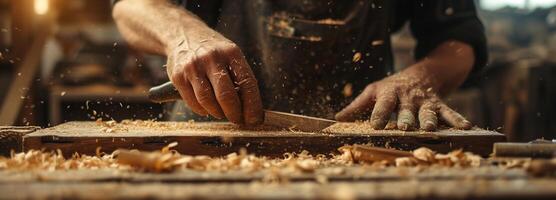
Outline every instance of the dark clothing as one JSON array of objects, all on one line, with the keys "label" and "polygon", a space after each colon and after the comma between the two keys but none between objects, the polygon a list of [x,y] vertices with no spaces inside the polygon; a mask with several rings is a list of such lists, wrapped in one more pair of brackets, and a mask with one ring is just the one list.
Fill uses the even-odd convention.
[{"label": "dark clothing", "polygon": [[[390,41],[390,35],[400,29],[406,22],[410,23],[411,30],[417,41],[415,52],[415,59],[421,59],[440,44],[448,40],[457,40],[471,45],[475,52],[476,61],[473,72],[477,72],[487,61],[486,41],[482,24],[477,17],[473,0],[344,0],[332,1],[310,0],[283,0],[279,1],[257,0],[231,0],[227,1],[209,0],[174,1],[201,17],[208,24],[241,47],[256,75],[260,85],[265,108],[296,113],[330,118],[357,96],[366,85],[381,79],[391,73],[393,64]],[[351,85],[353,94],[347,96],[341,93],[347,85]],[[360,59],[354,58],[355,53],[360,55]]]}]

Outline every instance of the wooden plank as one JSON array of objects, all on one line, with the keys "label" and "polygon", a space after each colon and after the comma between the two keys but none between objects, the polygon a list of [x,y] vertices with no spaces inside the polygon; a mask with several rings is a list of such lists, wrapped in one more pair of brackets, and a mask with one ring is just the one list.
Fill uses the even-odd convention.
[{"label": "wooden plank", "polygon": [[418,199],[554,199],[556,195],[556,179],[515,180],[499,180],[468,179],[457,181],[450,180],[404,181],[352,182],[338,182],[323,184],[312,182],[297,182],[285,184],[237,183],[213,183],[209,184],[187,183],[175,183],[171,184],[154,182],[144,183],[122,183],[114,182],[102,183],[80,182],[70,182],[54,184],[50,183],[24,183],[4,184],[0,185],[0,191],[2,198],[11,199],[141,199],[271,199]]},{"label": "wooden plank", "polygon": [[328,154],[334,152],[340,147],[347,144],[372,144],[378,146],[386,146],[403,150],[412,150],[423,146],[444,153],[457,149],[462,149],[486,156],[492,152],[492,143],[505,141],[504,136],[495,132],[479,129],[466,131],[447,129],[436,132],[401,131],[394,130],[346,129],[342,127],[353,127],[348,124],[342,123],[333,126],[321,133],[298,132],[261,127],[257,129],[248,130],[242,129],[233,124],[220,122],[198,122],[194,123],[182,122],[159,122],[140,125],[127,125],[117,124],[110,128],[112,133],[104,132],[108,129],[94,122],[71,122],[41,130],[24,137],[24,150],[32,149],[61,150],[66,156],[76,152],[93,156],[97,147],[102,147],[103,152],[111,152],[119,148],[147,150],[157,150],[172,142],[179,142],[178,146],[174,148],[182,154],[220,156],[239,151],[242,147],[257,155],[274,156],[280,156],[287,152],[298,152],[306,150],[314,154]]},{"label": "wooden plank", "polygon": [[[187,169],[178,170],[172,173],[161,174],[136,172],[130,171],[121,171],[113,169],[102,169],[98,170],[85,170],[16,172],[18,171],[0,171],[0,184],[44,182],[60,183],[61,182],[124,182],[137,183],[156,182],[179,183],[242,182],[260,181],[271,172],[268,169],[254,172],[250,172],[238,170],[232,170],[223,172],[215,171],[199,171]],[[320,168],[311,173],[295,172],[279,174],[290,182],[315,181],[322,177],[326,177],[328,182],[351,181],[359,182],[368,181],[379,181],[442,180],[485,179],[491,180],[496,179],[514,180],[512,179],[528,179],[530,178],[524,170],[520,169],[504,169],[499,167],[459,168],[442,168],[438,167],[422,168],[398,168],[394,167],[380,168],[371,168],[367,166],[356,165],[354,166],[337,166]]]},{"label": "wooden plank", "polygon": [[31,126],[0,126],[0,156],[9,156],[11,151],[19,152],[22,151],[23,142],[23,136],[27,134],[35,131],[39,129],[39,127]]}]

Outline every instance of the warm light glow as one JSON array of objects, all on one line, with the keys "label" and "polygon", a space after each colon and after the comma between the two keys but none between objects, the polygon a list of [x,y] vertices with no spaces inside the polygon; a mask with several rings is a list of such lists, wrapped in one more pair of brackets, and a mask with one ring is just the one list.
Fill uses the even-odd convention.
[{"label": "warm light glow", "polygon": [[34,9],[35,13],[39,15],[43,15],[47,13],[49,8],[49,0],[34,0]]}]

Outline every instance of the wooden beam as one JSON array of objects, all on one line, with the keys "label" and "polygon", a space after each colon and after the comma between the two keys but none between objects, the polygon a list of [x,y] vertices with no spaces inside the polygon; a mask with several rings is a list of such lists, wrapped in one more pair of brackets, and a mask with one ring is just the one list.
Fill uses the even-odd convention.
[{"label": "wooden beam", "polygon": [[0,156],[9,156],[12,150],[16,152],[22,151],[22,143],[24,135],[35,131],[39,129],[39,127],[31,126],[0,126]]},{"label": "wooden beam", "polygon": [[[11,171],[0,171],[0,185],[5,184],[40,182],[60,183],[67,182],[118,182],[141,183],[151,182],[174,183],[203,183],[218,182],[237,183],[241,182],[246,183],[263,180],[274,169],[266,169],[255,171],[236,170],[222,171],[202,171],[187,169],[180,169],[174,172],[158,174],[154,173],[145,173],[133,171],[125,171],[105,168],[107,169],[100,169],[59,170],[57,171],[39,170],[14,173]],[[404,168],[391,167],[383,168],[373,168],[363,165],[354,164],[349,166],[332,166],[319,168],[310,173],[285,173],[280,175],[291,182],[316,181],[319,177],[326,176],[329,182],[354,181],[399,181],[418,180],[422,181],[431,180],[447,180],[480,179],[488,180],[501,179],[509,180],[524,179],[531,178],[524,169],[508,169],[495,166],[490,166],[466,168],[446,168],[438,167]]]},{"label": "wooden beam", "polygon": [[556,199],[556,179],[528,179],[510,180],[498,179],[494,180],[472,179],[458,180],[439,180],[421,181],[417,180],[405,181],[333,182],[324,184],[316,182],[295,182],[287,184],[239,183],[170,183],[151,182],[139,183],[113,182],[66,182],[53,184],[47,182],[17,183],[1,184],[2,197],[6,199],[390,199],[394,200],[409,199]]},{"label": "wooden beam", "polygon": [[[340,147],[347,144],[372,144],[376,146],[385,146],[403,150],[413,150],[420,147],[427,147],[438,152],[445,153],[457,149],[462,149],[487,157],[492,151],[492,144],[505,141],[505,137],[501,134],[487,130],[477,129],[467,131],[448,129],[430,132],[388,130],[326,130],[321,133],[299,132],[264,127],[254,130],[246,130],[229,123],[213,122],[197,122],[193,123],[181,122],[157,122],[142,125],[122,124],[116,124],[110,128],[91,122],[69,122],[57,126],[35,132],[24,137],[24,150],[35,149],[60,150],[66,155],[70,155],[76,152],[83,154],[94,155],[97,147],[101,147],[104,152],[111,152],[119,148],[147,150],[158,150],[172,142],[180,143],[175,149],[183,154],[220,156],[239,151],[243,147],[249,152],[260,155],[279,157],[288,152],[299,152],[305,149],[314,154],[328,154],[334,152]],[[342,123],[337,125],[347,126]]]},{"label": "wooden beam", "polygon": [[48,28],[46,28],[38,34],[33,41],[21,64],[17,67],[14,75],[14,79],[9,88],[0,111],[0,125],[8,126],[9,125],[14,125],[19,114],[25,98],[32,85],[34,78],[35,78],[39,68],[41,55],[44,47],[45,42],[49,34],[48,32]]}]

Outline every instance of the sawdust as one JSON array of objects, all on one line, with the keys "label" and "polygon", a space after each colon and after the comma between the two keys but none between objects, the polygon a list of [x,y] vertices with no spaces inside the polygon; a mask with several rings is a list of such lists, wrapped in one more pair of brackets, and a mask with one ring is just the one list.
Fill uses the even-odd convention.
[{"label": "sawdust", "polygon": [[121,122],[117,122],[114,120],[105,121],[101,118],[96,120],[96,125],[100,127],[102,132],[109,133],[124,132],[130,129],[141,128],[152,128],[160,130],[172,130],[187,129],[191,129],[195,128],[193,119],[185,123],[159,123],[153,120],[122,120]]},{"label": "sawdust", "polygon": [[161,131],[191,130],[206,131],[227,131],[231,132],[238,131],[265,131],[280,130],[275,127],[264,125],[245,127],[229,123],[216,124],[212,124],[209,126],[202,123],[196,123],[193,119],[186,122],[160,122],[153,120],[123,120],[119,122],[114,120],[104,121],[100,118],[96,120],[96,126],[100,128],[101,132],[108,133],[116,133],[127,132],[131,130],[143,129],[147,129]]}]

